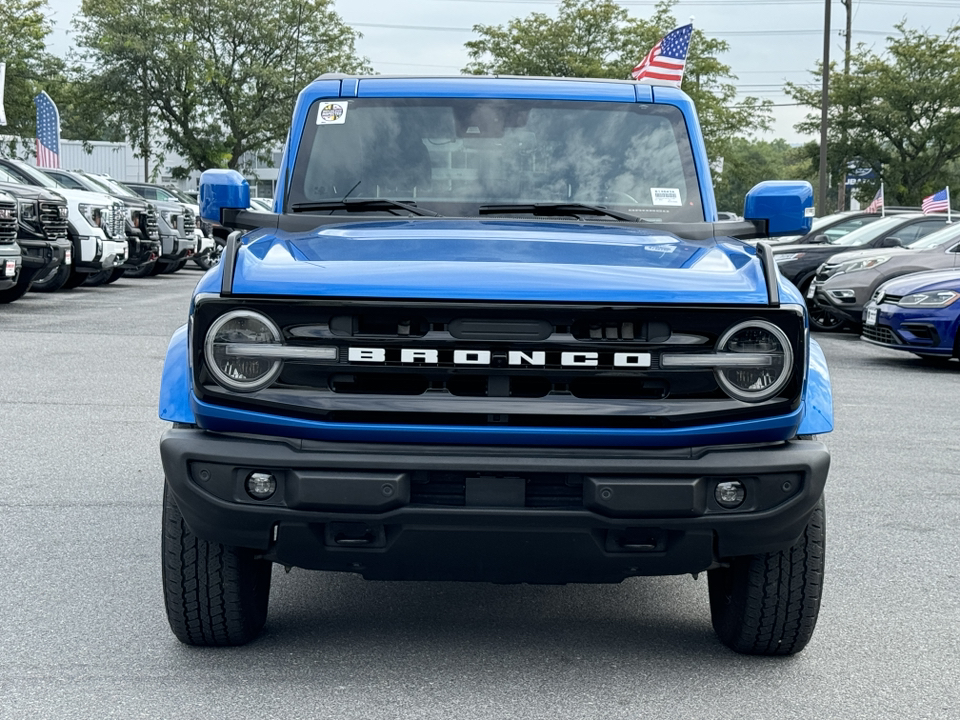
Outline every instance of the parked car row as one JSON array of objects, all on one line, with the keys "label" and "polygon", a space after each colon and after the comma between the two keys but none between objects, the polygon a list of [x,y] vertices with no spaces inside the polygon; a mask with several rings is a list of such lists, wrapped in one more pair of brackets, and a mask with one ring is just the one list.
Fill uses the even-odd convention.
[{"label": "parked car row", "polygon": [[860,332],[863,340],[931,359],[960,358],[960,222],[952,222],[952,214],[923,214],[909,208],[898,208],[886,216],[849,211],[817,220],[811,233],[788,244],[775,245],[772,253],[782,273],[803,291],[809,308],[811,325],[815,330],[830,331],[849,329]]},{"label": "parked car row", "polygon": [[125,275],[136,277],[176,272],[192,259],[205,270],[217,262],[219,250],[209,225],[197,227],[197,206],[179,200],[147,199],[147,193],[159,187],[147,184],[127,185],[107,177],[81,172],[56,169],[41,170],[21,161],[0,157],[0,304],[15,301],[29,290],[44,292],[113,282]]}]

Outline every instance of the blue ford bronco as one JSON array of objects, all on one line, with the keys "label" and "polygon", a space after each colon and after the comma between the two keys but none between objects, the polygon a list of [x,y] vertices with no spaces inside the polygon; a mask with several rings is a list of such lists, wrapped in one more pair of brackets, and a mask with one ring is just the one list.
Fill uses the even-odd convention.
[{"label": "blue ford bronco", "polygon": [[615,583],[634,576],[707,573],[713,625],[722,643],[744,654],[791,654],[803,649],[813,633],[821,597],[824,551],[823,493],[830,455],[816,437],[833,429],[831,389],[823,353],[809,335],[804,299],[777,271],[770,248],[744,239],[808,232],[813,214],[811,186],[803,182],[761,182],[746,197],[745,221],[718,223],[706,153],[693,104],[682,91],[625,81],[488,77],[320,77],[299,94],[279,173],[274,213],[249,210],[249,187],[236,171],[207,170],[199,185],[202,218],[232,229],[219,264],[202,278],[192,298],[188,322],[171,339],[162,378],[160,417],[173,424],[160,441],[165,478],[162,559],[166,610],[175,637],[190,645],[238,645],[257,637],[266,620],[272,565],[362,574],[367,579],[483,581],[499,583]]}]

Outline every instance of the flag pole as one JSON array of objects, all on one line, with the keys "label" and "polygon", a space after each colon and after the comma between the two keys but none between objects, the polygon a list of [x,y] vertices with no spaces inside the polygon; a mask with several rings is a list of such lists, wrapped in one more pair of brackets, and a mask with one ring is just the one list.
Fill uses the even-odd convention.
[{"label": "flag pole", "polygon": [[946,186],[947,206],[948,224],[952,223],[952,213],[950,195],[950,190],[949,186]]},{"label": "flag pole", "polygon": [[885,194],[884,183],[885,182],[881,181],[881,216],[885,218]]}]

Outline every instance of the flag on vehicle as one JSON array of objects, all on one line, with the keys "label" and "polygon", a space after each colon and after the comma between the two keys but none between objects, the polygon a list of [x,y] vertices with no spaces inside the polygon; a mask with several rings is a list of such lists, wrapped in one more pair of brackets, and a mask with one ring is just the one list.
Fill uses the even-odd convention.
[{"label": "flag on vehicle", "polygon": [[874,198],[869,205],[865,208],[865,212],[870,213],[882,212],[884,208],[884,192],[883,185],[882,183]]},{"label": "flag on vehicle", "polygon": [[950,203],[949,198],[949,187],[923,199],[921,206],[922,212],[926,214],[937,212],[944,212],[949,210]]},{"label": "flag on vehicle", "polygon": [[37,119],[36,158],[37,166],[41,168],[60,168],[60,119],[58,110],[54,102],[46,92],[42,92],[33,99],[37,109]]},{"label": "flag on vehicle", "polygon": [[656,85],[664,85],[680,87],[683,75],[693,29],[692,23],[675,29],[662,38],[649,52],[645,57],[631,72],[631,76],[634,80]]}]

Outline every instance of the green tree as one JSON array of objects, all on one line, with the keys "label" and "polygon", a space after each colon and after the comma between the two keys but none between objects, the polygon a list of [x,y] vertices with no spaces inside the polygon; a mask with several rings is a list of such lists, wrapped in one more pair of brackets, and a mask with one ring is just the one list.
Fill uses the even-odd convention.
[{"label": "green tree", "polygon": [[[555,19],[540,12],[513,19],[505,26],[475,25],[473,29],[480,37],[465,44],[471,61],[464,69],[465,73],[608,78],[628,79],[630,71],[664,35],[679,24],[671,12],[678,0],[659,0],[650,19],[634,18],[613,0],[561,0]],[[705,36],[702,31],[694,29],[682,88],[696,103],[708,152],[712,158],[723,156],[727,142],[734,136],[768,128],[770,120],[769,102],[750,97],[736,100],[735,75],[717,57],[729,50],[728,42]]]},{"label": "green tree", "polygon": [[[3,0],[0,5],[0,62],[6,63],[6,78],[4,96],[4,104],[7,126],[0,126],[0,133],[16,137],[34,137],[36,128],[36,117],[33,99],[41,90],[46,90],[56,99],[58,89],[65,83],[63,61],[46,52],[45,41],[51,30],[47,16],[47,0]],[[18,142],[14,140],[6,145],[8,152],[18,153]]]},{"label": "green tree", "polygon": [[367,62],[355,54],[355,41],[359,36],[333,11],[333,0],[183,0],[175,5],[163,0],[84,0],[74,24],[84,60],[92,69],[89,84],[96,89],[106,106],[113,106],[128,138],[138,147],[142,158],[152,151],[161,136],[164,148],[178,152],[187,162],[177,173],[220,167],[239,168],[250,154],[262,156],[285,137],[294,101],[302,86],[323,72],[369,72]]},{"label": "green tree", "polygon": [[[944,37],[909,29],[902,23],[896,26],[900,35],[888,37],[886,51],[881,54],[862,44],[852,54],[850,75],[831,75],[828,151],[834,177],[842,178],[845,170],[838,165],[842,158],[856,158],[862,167],[871,167],[877,175],[877,181],[858,186],[857,196],[860,201],[869,201],[883,180],[888,203],[918,205],[921,199],[946,185],[956,184],[955,163],[960,157],[960,28],[952,26]],[[798,102],[816,109],[795,127],[799,132],[816,133],[820,125],[820,90],[788,83],[785,90]],[[822,70],[819,66],[812,73],[818,83]],[[807,152],[818,152],[818,145],[812,144]]]},{"label": "green tree", "polygon": [[769,141],[741,138],[734,138],[727,144],[722,171],[713,173],[715,193],[718,209],[742,213],[746,194],[757,183],[767,180],[804,179],[812,180],[808,161],[800,148],[793,148],[782,139]]}]

